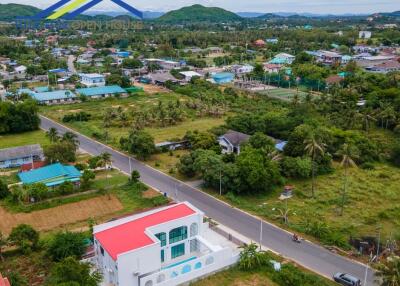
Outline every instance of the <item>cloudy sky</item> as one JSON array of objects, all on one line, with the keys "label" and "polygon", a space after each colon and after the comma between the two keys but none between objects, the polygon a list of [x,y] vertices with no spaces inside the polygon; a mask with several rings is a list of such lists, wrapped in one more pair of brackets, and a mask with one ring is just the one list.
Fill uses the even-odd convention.
[{"label": "cloudy sky", "polygon": [[[239,12],[301,12],[324,13],[338,14],[349,13],[359,13],[386,12],[400,10],[400,0],[243,0],[239,1],[225,0],[134,0],[124,0],[128,3],[137,8],[142,10],[159,11],[167,11],[194,4],[201,4],[207,6],[215,6],[224,8],[232,11]],[[28,4],[43,8],[50,6],[50,4],[56,3],[59,0],[0,0],[0,3],[13,3]],[[116,5],[109,0],[105,0],[92,9],[98,10],[108,10],[112,9],[119,10]]]}]

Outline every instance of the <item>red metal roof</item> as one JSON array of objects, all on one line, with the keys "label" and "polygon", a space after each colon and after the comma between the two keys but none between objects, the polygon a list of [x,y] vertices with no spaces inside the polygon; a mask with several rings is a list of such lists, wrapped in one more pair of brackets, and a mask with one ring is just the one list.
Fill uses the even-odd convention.
[{"label": "red metal roof", "polygon": [[37,169],[45,166],[46,164],[46,162],[42,161],[35,161],[34,163],[33,161],[33,165],[32,167],[32,163],[25,164],[24,163],[21,167],[21,172],[24,172],[29,171],[33,169]]},{"label": "red metal roof", "polygon": [[145,232],[145,229],[157,225],[194,214],[197,212],[184,203],[183,203],[157,212],[111,228],[99,232],[95,234],[95,238],[99,241],[102,246],[113,259],[116,260],[118,255],[126,252],[146,246],[155,243]]},{"label": "red metal roof", "polygon": [[3,278],[0,272],[0,286],[10,286],[10,283],[8,279],[7,278]]}]

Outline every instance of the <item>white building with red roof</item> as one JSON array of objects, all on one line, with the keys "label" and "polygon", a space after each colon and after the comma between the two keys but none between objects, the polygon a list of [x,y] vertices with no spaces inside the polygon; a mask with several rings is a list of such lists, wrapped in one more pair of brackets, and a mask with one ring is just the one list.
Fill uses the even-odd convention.
[{"label": "white building with red roof", "polygon": [[137,286],[170,286],[179,285],[200,277],[205,276],[227,267],[237,262],[239,258],[239,253],[237,246],[209,228],[208,223],[204,221],[204,214],[188,202],[184,202],[131,216],[99,225],[94,227],[95,264],[99,271],[103,273],[104,279],[104,285]]}]

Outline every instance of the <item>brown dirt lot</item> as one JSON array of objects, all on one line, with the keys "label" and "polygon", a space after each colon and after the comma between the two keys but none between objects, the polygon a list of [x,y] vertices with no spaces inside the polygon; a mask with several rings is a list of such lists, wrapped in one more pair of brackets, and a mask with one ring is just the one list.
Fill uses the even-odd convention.
[{"label": "brown dirt lot", "polygon": [[123,209],[123,206],[116,196],[107,197],[109,196],[102,196],[94,198],[64,205],[54,208],[37,211],[30,213],[22,213],[12,214],[0,206],[0,231],[5,234],[9,234],[12,228],[23,223],[28,224],[38,230],[48,230],[62,226],[82,221],[85,221],[92,217],[94,218],[104,216],[108,214],[114,213]]},{"label": "brown dirt lot", "polygon": [[161,86],[150,84],[144,84],[136,82],[135,83],[134,85],[138,87],[142,87],[146,93],[153,94],[163,92],[171,92],[168,89]]}]

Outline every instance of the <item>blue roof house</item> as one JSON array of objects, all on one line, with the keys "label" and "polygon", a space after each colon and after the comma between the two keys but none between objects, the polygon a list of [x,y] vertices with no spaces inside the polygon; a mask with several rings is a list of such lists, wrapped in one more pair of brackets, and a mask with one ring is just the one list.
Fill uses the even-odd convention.
[{"label": "blue roof house", "polygon": [[128,94],[126,90],[117,85],[114,85],[110,86],[94,87],[77,89],[76,91],[78,94],[86,96],[92,98],[104,98],[118,95],[119,96],[127,96]]},{"label": "blue roof house", "polygon": [[64,165],[57,163],[48,166],[26,172],[22,172],[18,174],[18,176],[23,184],[26,185],[41,183],[45,184],[48,187],[52,187],[60,185],[65,182],[72,182],[76,184],[79,184],[82,174],[73,166]]},{"label": "blue roof house", "polygon": [[215,82],[215,83],[220,84],[229,83],[233,81],[235,76],[235,74],[233,73],[223,72],[221,73],[217,73],[214,75],[212,77]]},{"label": "blue roof house", "polygon": [[52,104],[69,103],[73,102],[78,99],[77,98],[76,94],[69,90],[55,90],[57,91],[39,92],[31,94],[32,98],[39,102],[41,104],[51,105]]}]

